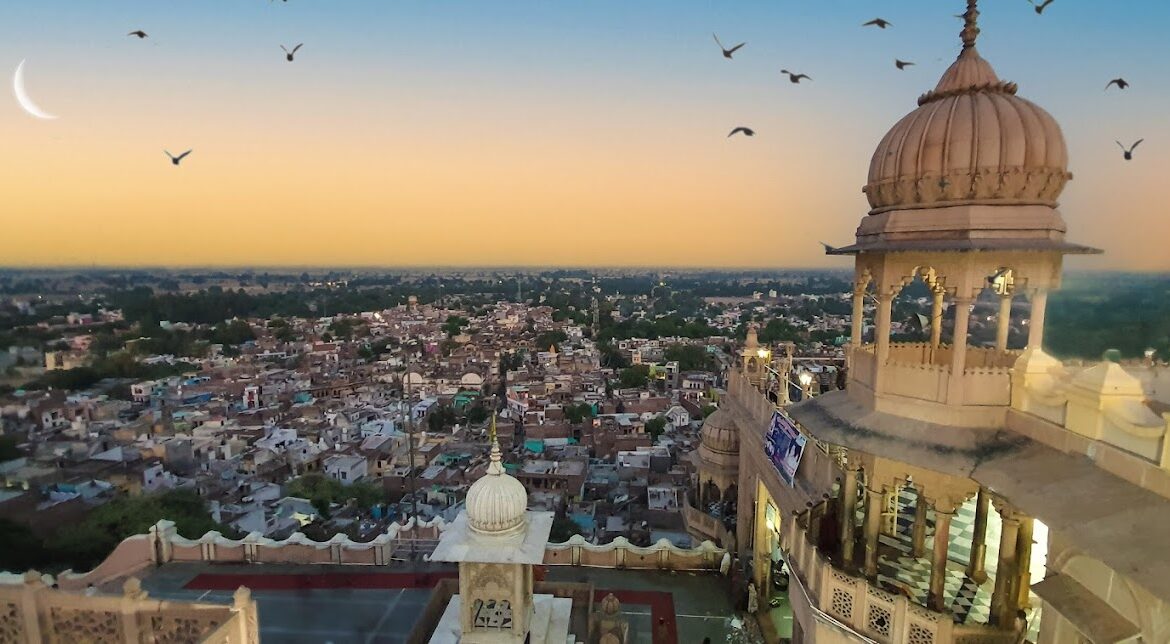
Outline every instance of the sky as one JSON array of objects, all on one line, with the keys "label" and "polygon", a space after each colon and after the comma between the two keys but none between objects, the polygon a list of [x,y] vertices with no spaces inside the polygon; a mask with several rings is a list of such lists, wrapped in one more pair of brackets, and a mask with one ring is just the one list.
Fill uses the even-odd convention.
[{"label": "sky", "polygon": [[[13,71],[24,59],[27,93],[57,120],[39,120],[22,111],[9,84],[0,105],[0,265],[290,266],[529,265],[616,266],[847,267],[848,259],[825,257],[818,241],[847,244],[868,207],[862,192],[870,157],[881,137],[932,87],[959,51],[963,0],[393,0],[6,0],[0,4],[0,66]],[[1170,163],[1170,1],[1056,0],[1039,16],[1025,0],[982,0],[979,51],[1025,97],[1051,112],[1064,128],[1074,178],[1060,198],[1070,240],[1104,248],[1105,256],[1070,259],[1069,267],[1170,271],[1170,221],[1159,191]],[[726,44],[747,42],[731,62],[720,55],[712,31]],[[1146,139],[1126,163],[1115,143]],[[808,73],[814,80],[793,86],[781,69]],[[195,151],[175,168],[162,152]],[[1102,88],[1120,75],[1133,85],[1123,92]],[[893,24],[885,31],[860,24],[879,15]],[[732,127],[754,128],[757,136],[726,138]],[[304,42],[292,64],[279,48]],[[898,72],[895,57],[918,64]],[[150,34],[143,40],[125,35],[138,28]]]}]

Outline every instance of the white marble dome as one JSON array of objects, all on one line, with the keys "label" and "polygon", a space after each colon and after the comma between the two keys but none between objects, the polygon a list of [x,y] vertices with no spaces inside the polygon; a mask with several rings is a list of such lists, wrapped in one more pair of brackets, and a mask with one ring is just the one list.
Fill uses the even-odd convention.
[{"label": "white marble dome", "polygon": [[493,441],[490,462],[486,473],[470,487],[466,497],[466,510],[468,523],[472,530],[480,534],[497,535],[513,532],[523,527],[526,519],[527,503],[527,494],[523,484],[513,477],[505,473],[502,464],[498,443]]}]

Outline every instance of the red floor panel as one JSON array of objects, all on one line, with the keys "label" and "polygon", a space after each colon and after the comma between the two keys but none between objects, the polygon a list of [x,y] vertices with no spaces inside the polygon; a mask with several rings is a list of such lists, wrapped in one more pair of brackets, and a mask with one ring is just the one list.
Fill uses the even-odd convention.
[{"label": "red floor panel", "polygon": [[[216,590],[233,591],[241,585],[254,590],[277,590],[284,591],[330,589],[431,589],[443,578],[458,578],[458,572],[452,571],[433,573],[364,573],[280,574],[202,573],[194,577],[183,588],[194,590]],[[594,600],[596,604],[611,592],[624,605],[644,605],[650,608],[653,632],[653,644],[677,644],[678,636],[673,599],[671,593],[658,591],[596,590]]]}]

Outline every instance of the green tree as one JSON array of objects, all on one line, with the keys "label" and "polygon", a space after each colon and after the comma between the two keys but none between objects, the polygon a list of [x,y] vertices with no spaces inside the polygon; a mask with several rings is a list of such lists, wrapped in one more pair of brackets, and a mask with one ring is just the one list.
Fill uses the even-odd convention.
[{"label": "green tree", "polygon": [[619,382],[622,388],[639,388],[643,387],[647,384],[649,377],[649,367],[646,365],[635,365],[622,370],[619,374]]},{"label": "green tree", "polygon": [[567,334],[563,331],[558,329],[543,332],[535,338],[535,348],[540,351],[546,351],[550,348],[567,340]]},{"label": "green tree", "polygon": [[664,416],[657,416],[645,422],[646,432],[651,435],[652,440],[656,440],[664,432],[667,421]]},{"label": "green tree", "polygon": [[15,572],[21,572],[41,567],[49,560],[50,556],[41,539],[34,535],[27,525],[4,518],[0,518],[0,570]]},{"label": "green tree", "polygon": [[549,543],[563,543],[569,540],[573,536],[577,534],[580,530],[576,523],[567,517],[558,514],[554,516],[552,527],[549,537]]},{"label": "green tree", "polygon": [[581,403],[577,404],[572,404],[565,406],[564,411],[566,419],[573,424],[581,424],[587,419],[592,418],[593,414],[593,407],[586,403]]},{"label": "green tree", "polygon": [[463,328],[469,324],[469,319],[459,316],[453,315],[448,317],[443,326],[443,329],[449,338],[459,334]]},{"label": "green tree", "polygon": [[664,351],[664,358],[669,361],[678,361],[680,371],[715,371],[716,363],[712,355],[708,353],[704,347],[696,345],[684,344],[674,344],[667,347]]},{"label": "green tree", "polygon": [[18,448],[18,441],[14,436],[0,435],[0,462],[9,461],[23,456]]}]

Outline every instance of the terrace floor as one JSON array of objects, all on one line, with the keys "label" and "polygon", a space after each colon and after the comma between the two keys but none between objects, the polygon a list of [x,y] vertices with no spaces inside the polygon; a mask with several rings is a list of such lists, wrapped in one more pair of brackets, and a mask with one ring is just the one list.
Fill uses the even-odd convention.
[{"label": "terrace floor", "polygon": [[[141,586],[154,598],[231,604],[233,591],[241,584],[250,588],[259,608],[259,629],[262,642],[336,644],[403,644],[429,599],[433,587],[441,578],[457,576],[455,566],[421,563],[374,567],[346,565],[235,565],[188,563],[171,563],[147,572]],[[719,575],[570,567],[548,567],[547,582],[589,582],[595,586],[595,604],[611,591],[618,597],[630,625],[630,644],[655,644],[700,643],[707,636],[716,644],[726,641],[732,610],[727,580]]]}]

